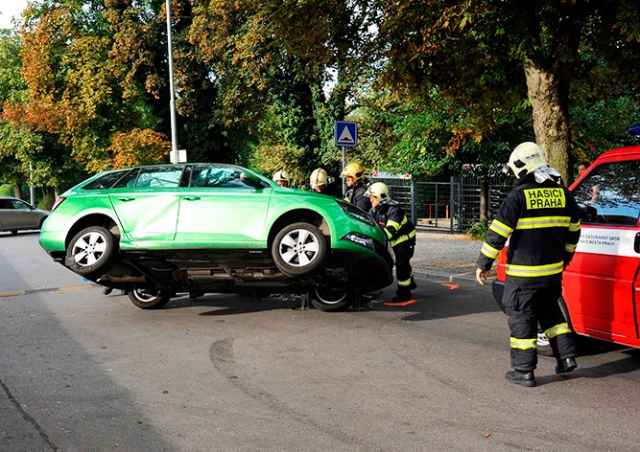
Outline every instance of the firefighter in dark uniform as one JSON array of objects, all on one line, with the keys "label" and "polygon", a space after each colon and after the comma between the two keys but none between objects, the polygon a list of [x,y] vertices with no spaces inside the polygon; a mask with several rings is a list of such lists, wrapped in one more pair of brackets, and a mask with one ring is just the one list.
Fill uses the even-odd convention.
[{"label": "firefighter in dark uniform", "polygon": [[509,316],[511,365],[514,370],[506,373],[505,377],[508,381],[528,387],[535,386],[534,370],[537,364],[536,339],[539,322],[547,337],[557,361],[556,370],[558,374],[572,371],[577,367],[575,342],[566,320],[560,310],[558,303],[562,290],[561,286],[562,272],[573,257],[580,235],[580,222],[576,201],[567,188],[557,183],[560,174],[547,164],[543,150],[536,143],[528,142],[515,147],[506,166],[511,169],[517,178],[516,186],[508,195],[491,224],[477,261],[476,278],[483,285],[488,272],[508,238],[505,290],[502,301]]},{"label": "firefighter in dark uniform", "polygon": [[412,272],[410,261],[413,256],[416,242],[416,229],[413,223],[409,220],[404,211],[397,202],[391,199],[388,186],[381,182],[376,182],[365,191],[372,205],[370,214],[387,235],[395,255],[397,290],[392,302],[405,302],[412,299],[411,290],[417,288]]},{"label": "firefighter in dark uniform", "polygon": [[363,166],[355,161],[346,165],[341,175],[344,179],[348,188],[345,193],[344,200],[358,207],[367,213],[371,208],[371,203],[368,196],[365,194],[369,184],[369,182],[365,175]]}]

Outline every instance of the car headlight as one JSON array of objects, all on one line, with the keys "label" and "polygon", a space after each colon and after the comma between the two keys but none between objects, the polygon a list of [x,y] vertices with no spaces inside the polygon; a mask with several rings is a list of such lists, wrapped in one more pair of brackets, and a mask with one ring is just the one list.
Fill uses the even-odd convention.
[{"label": "car headlight", "polygon": [[374,240],[370,237],[368,237],[358,233],[349,233],[343,237],[343,240],[348,240],[375,251],[375,245]]},{"label": "car headlight", "polygon": [[355,206],[351,204],[341,200],[336,199],[336,201],[343,211],[349,215],[354,217],[372,226],[378,226],[375,222],[367,213]]}]

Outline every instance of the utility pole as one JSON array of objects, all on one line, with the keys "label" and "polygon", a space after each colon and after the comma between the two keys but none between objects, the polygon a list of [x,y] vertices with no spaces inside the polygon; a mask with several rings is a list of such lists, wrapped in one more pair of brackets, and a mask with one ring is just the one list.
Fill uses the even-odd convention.
[{"label": "utility pole", "polygon": [[172,46],[171,15],[170,0],[166,0],[166,14],[167,28],[168,50],[169,77],[170,95],[170,108],[171,134],[172,148],[170,154],[170,163],[187,162],[186,150],[182,151],[178,150],[175,104],[175,99],[174,80],[173,69]]}]

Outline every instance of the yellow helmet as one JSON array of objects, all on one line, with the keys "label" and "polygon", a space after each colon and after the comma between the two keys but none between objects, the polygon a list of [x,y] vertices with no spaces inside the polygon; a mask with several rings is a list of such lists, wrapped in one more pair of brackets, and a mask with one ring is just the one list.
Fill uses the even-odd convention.
[{"label": "yellow helmet", "polygon": [[377,182],[369,186],[365,193],[365,196],[375,196],[380,204],[382,204],[390,199],[390,192],[388,187],[385,183],[381,182]]},{"label": "yellow helmet", "polygon": [[516,147],[512,152],[509,158],[507,165],[513,172],[516,177],[520,178],[541,168],[548,166],[543,149],[535,143],[531,142],[524,142]]},{"label": "yellow helmet", "polygon": [[312,173],[310,177],[310,184],[311,188],[315,188],[323,185],[327,185],[328,180],[328,176],[325,170],[321,168],[316,168]]},{"label": "yellow helmet", "polygon": [[356,183],[357,182],[365,178],[364,169],[362,165],[356,162],[352,162],[347,165],[341,173],[341,177],[352,177]]},{"label": "yellow helmet", "polygon": [[286,170],[280,170],[273,174],[272,180],[275,182],[282,181],[288,182],[286,183],[289,184],[289,176]]}]

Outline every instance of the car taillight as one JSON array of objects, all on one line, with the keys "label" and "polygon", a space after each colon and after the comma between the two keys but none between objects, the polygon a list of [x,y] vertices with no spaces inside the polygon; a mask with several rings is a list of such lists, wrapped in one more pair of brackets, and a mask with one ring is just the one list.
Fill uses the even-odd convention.
[{"label": "car taillight", "polygon": [[52,212],[67,198],[62,197],[58,197],[55,201],[53,207],[52,206],[51,212]]}]

